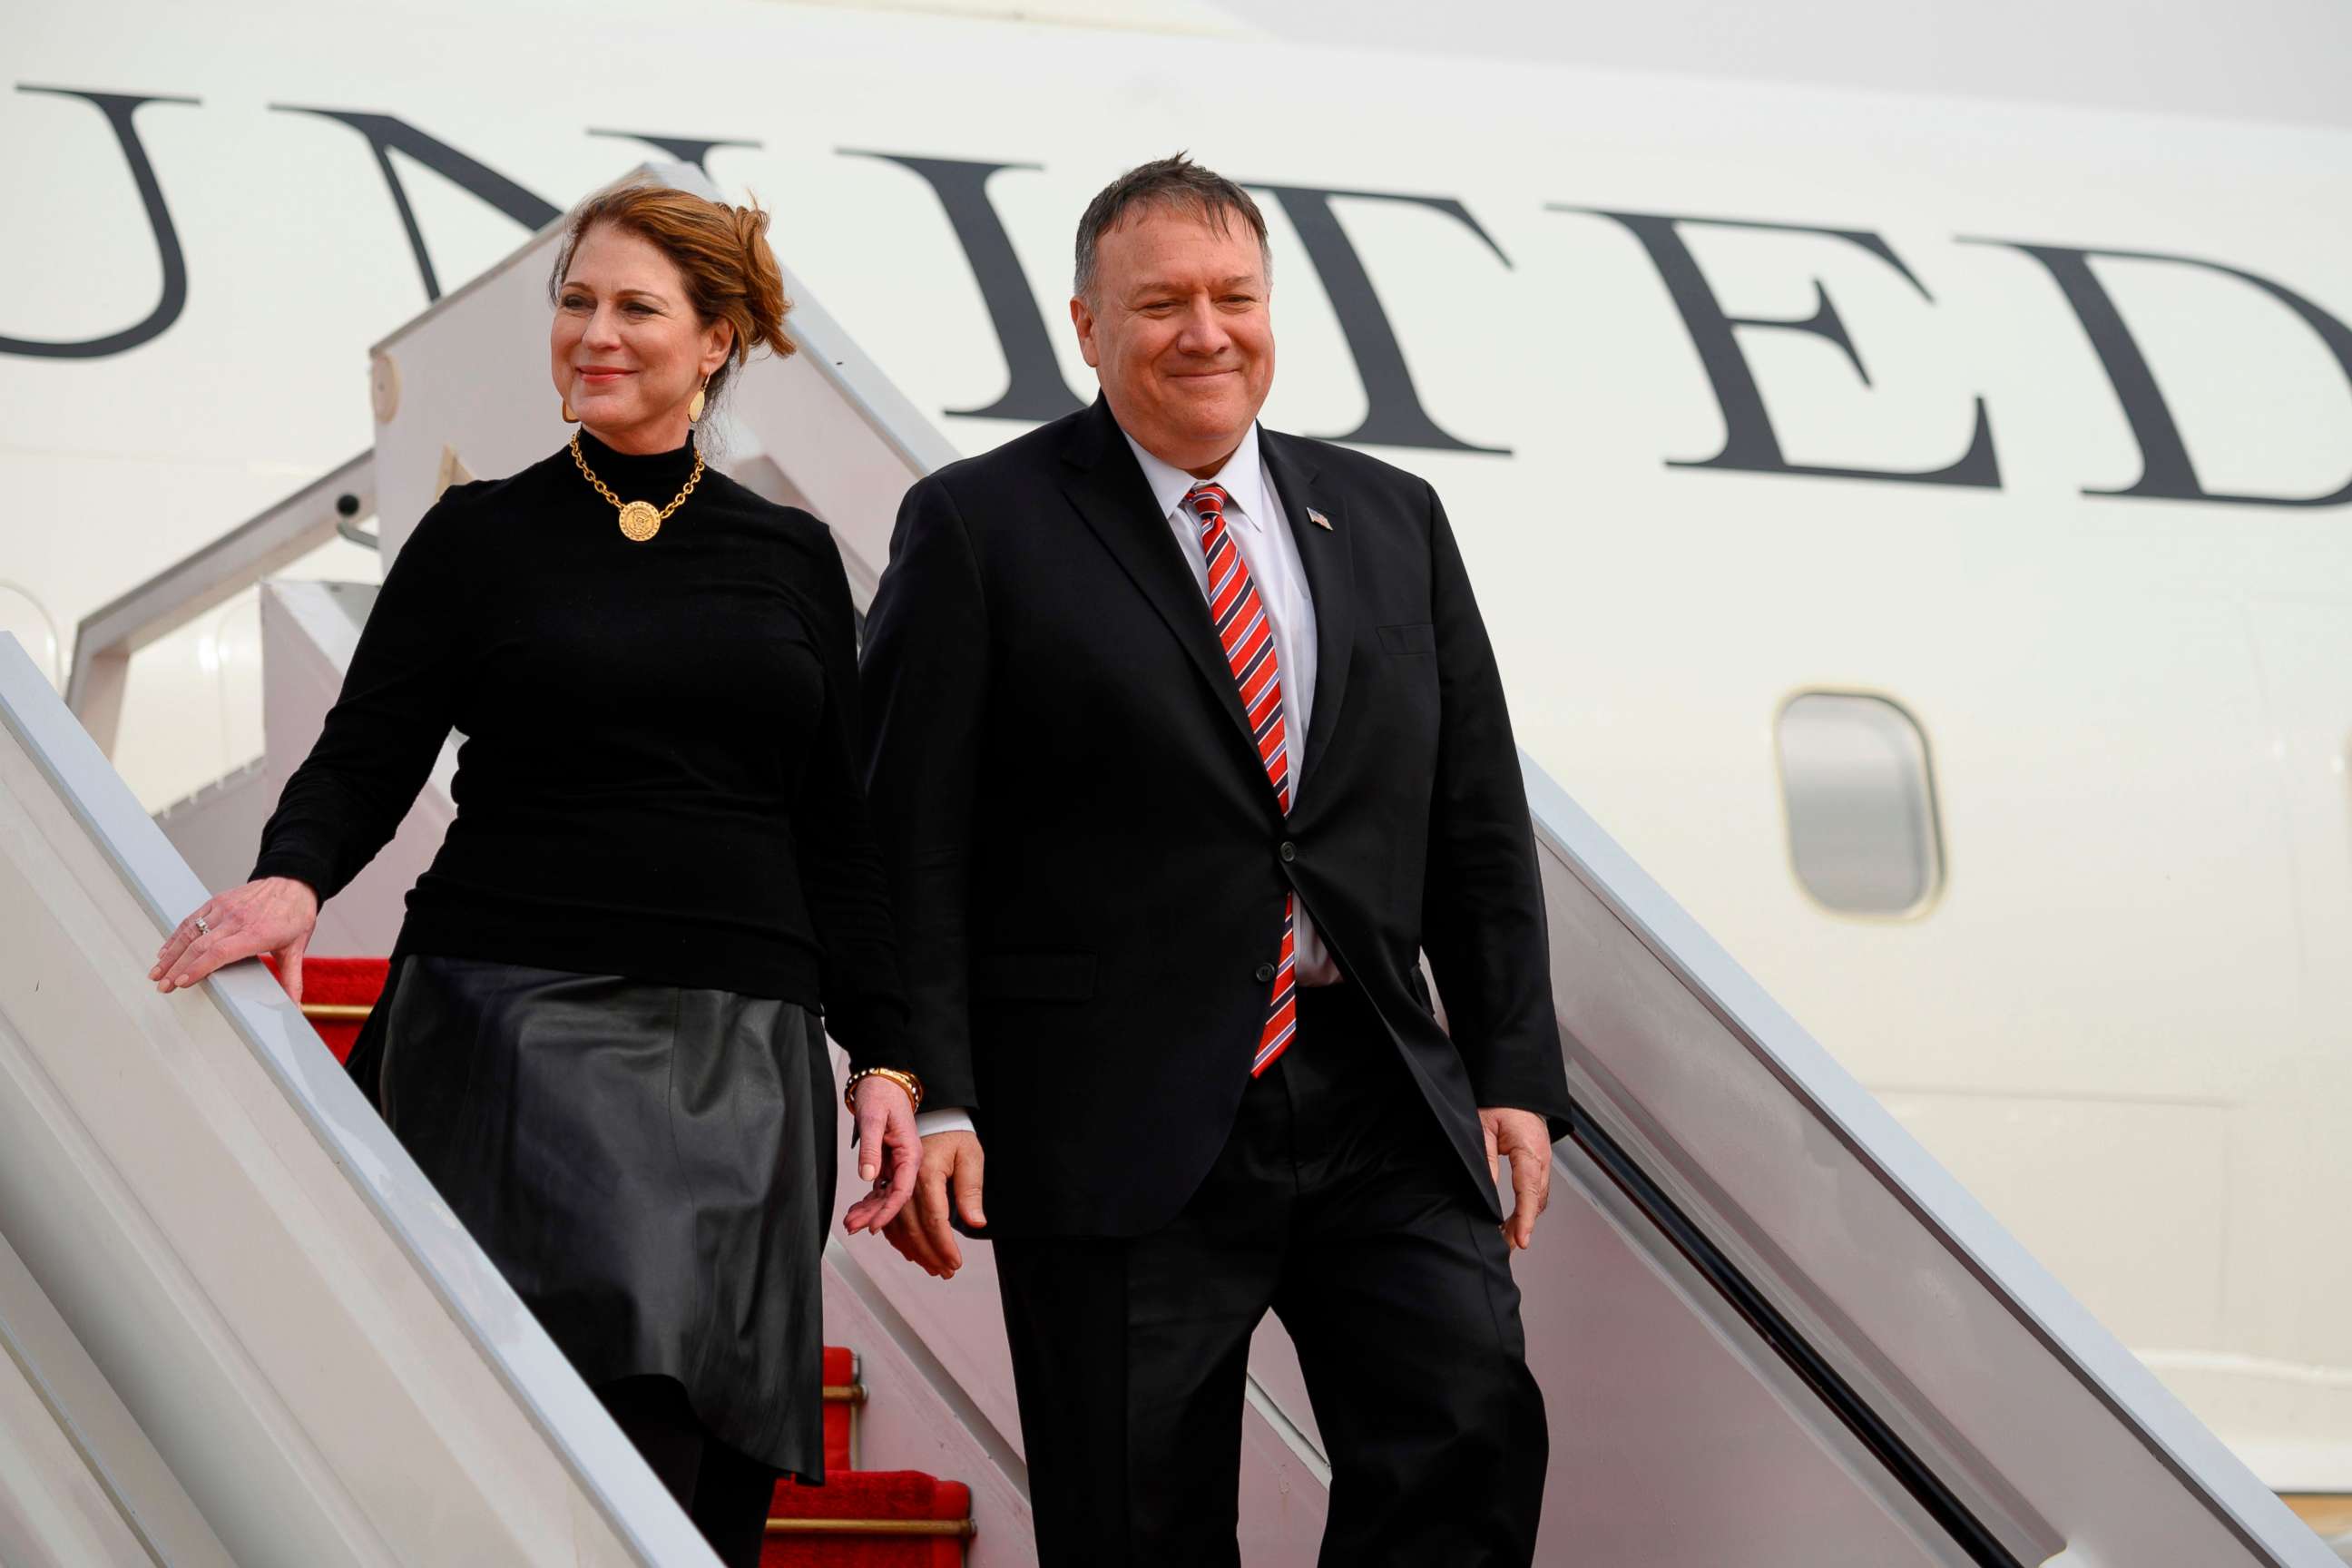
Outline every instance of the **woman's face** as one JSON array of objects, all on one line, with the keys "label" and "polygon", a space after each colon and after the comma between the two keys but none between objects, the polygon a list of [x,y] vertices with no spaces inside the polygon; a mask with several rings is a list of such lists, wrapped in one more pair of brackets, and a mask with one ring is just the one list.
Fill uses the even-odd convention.
[{"label": "woman's face", "polygon": [[551,332],[551,367],[554,385],[585,426],[617,450],[646,452],[674,449],[687,439],[688,402],[705,379],[725,361],[733,331],[726,321],[700,321],[678,268],[658,247],[638,235],[600,224],[581,237],[558,294]]}]

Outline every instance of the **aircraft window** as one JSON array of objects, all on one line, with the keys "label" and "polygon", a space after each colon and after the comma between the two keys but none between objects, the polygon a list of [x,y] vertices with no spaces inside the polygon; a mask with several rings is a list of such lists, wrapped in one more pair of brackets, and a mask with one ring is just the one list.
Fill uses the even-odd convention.
[{"label": "aircraft window", "polygon": [[1923,734],[1909,714],[1891,701],[1872,696],[1812,691],[1796,697],[1782,709],[1778,729],[1778,748],[1793,867],[1808,892],[1826,908],[1842,913],[1886,916],[1921,912],[1942,882],[1940,838],[1930,760]]}]

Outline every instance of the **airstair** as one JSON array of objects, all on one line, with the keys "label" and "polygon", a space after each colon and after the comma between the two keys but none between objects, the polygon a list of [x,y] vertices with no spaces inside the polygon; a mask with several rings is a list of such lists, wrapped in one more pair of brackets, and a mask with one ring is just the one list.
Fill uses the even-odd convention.
[{"label": "airstair", "polygon": [[[139,813],[89,738],[16,649],[0,653],[0,1559],[16,1527],[104,1542],[32,1563],[704,1563],[686,1524],[257,965],[166,999],[143,984],[145,955],[205,889],[241,877],[256,812],[307,750],[357,633],[357,596],[274,583],[264,600],[269,753],[262,766],[155,826]],[[1553,1443],[1539,1562],[1612,1568],[2326,1568],[2340,1562],[2025,1252],[1531,761],[1522,760],[1543,863],[1562,1048],[1579,1110],[1538,1246],[1514,1259]],[[102,735],[121,656],[192,597],[257,577],[363,499],[394,552],[447,478],[514,471],[562,439],[543,374],[544,280],[555,236],[546,234],[377,346],[375,447],[215,549],[93,617],[69,687],[85,725]],[[942,1285],[874,1242],[832,1243],[824,1258],[828,1341],[860,1350],[863,1463],[950,1477],[969,1487],[976,1568],[1034,1563],[1021,1436],[987,1247]],[[905,485],[958,454],[797,285],[799,354],[740,377],[719,459],[749,487],[829,520],[861,604],[873,591]],[[1253,1346],[1241,1489],[1244,1559],[1256,1568],[1312,1564],[1329,1502],[1328,1465],[1295,1353],[1271,1321]],[[382,954],[447,812],[447,754],[397,843],[336,908],[319,950]],[[697,170],[665,164],[658,177],[704,189]]]}]

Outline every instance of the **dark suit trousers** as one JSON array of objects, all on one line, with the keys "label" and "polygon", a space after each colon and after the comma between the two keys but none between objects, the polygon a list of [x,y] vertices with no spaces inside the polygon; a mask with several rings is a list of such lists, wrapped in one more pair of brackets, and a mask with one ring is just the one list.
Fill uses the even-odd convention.
[{"label": "dark suit trousers", "polygon": [[1133,1239],[1004,1239],[995,1250],[1018,1390],[1041,1563],[1206,1568],[1240,1563],[1235,1533],[1246,1362],[1253,1330],[1271,1308],[1296,1342],[1334,1478],[1321,1564],[1424,1568],[1531,1563],[1549,1442],[1541,1394],[1526,1367],[1518,1298],[1503,1239],[1387,1036],[1351,985],[1301,991],[1299,1035],[1285,1057],[1250,1085],[1227,1144],[1197,1194],[1162,1231]]}]

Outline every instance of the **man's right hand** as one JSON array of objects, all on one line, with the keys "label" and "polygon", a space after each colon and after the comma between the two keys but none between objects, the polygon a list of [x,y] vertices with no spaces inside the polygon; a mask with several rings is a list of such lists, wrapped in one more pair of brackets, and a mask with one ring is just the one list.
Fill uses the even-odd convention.
[{"label": "man's right hand", "polygon": [[922,1139],[922,1155],[913,1196],[884,1230],[888,1240],[905,1257],[938,1279],[950,1279],[961,1267],[961,1250],[950,1223],[950,1200],[968,1226],[977,1228],[986,1224],[982,1205],[983,1155],[979,1137],[971,1131],[960,1130],[936,1132]]}]

